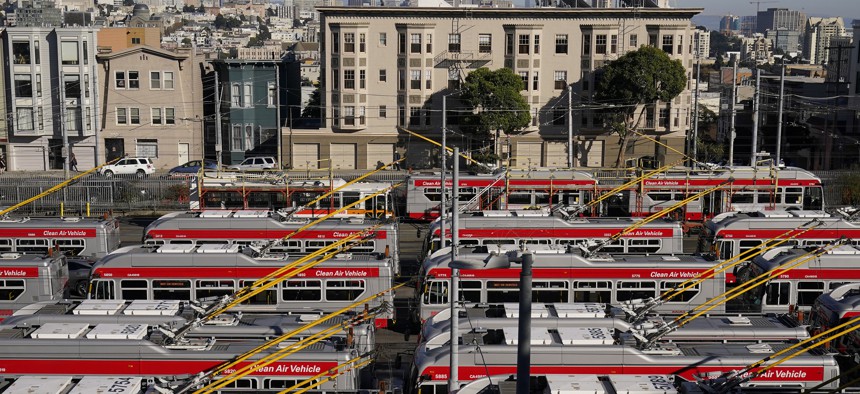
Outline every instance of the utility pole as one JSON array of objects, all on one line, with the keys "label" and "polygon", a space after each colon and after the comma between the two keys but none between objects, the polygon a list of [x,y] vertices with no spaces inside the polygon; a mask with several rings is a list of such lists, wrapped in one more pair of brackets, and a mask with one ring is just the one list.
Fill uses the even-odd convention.
[{"label": "utility pole", "polygon": [[221,115],[220,111],[221,107],[221,92],[219,86],[219,75],[218,71],[215,71],[215,127],[216,135],[215,148],[218,171],[218,176],[220,176],[220,172],[223,164],[222,161],[222,140],[221,119]]},{"label": "utility pole", "polygon": [[782,60],[783,63],[781,68],[780,85],[778,112],[777,133],[776,150],[775,155],[775,159],[777,166],[781,161],[781,150],[782,128],[783,119],[784,97],[785,68],[785,61],[784,56]]},{"label": "utility pole", "polygon": [[65,100],[66,100],[65,82],[64,77],[64,72],[60,71],[60,111],[59,115],[62,138],[61,154],[63,161],[64,178],[68,179],[70,176],[70,150],[65,116],[66,106]]},{"label": "utility pole", "polygon": [[753,111],[752,119],[753,125],[752,132],[751,155],[751,166],[755,167],[757,163],[756,157],[757,149],[759,125],[759,116],[760,94],[760,77],[761,71],[758,67],[756,70],[756,84],[754,96]]},{"label": "utility pole", "polygon": [[568,87],[568,112],[567,116],[568,130],[568,168],[574,168],[574,159],[575,161],[574,149],[575,149],[573,141],[573,127],[572,104],[572,87],[570,84]]},{"label": "utility pole", "polygon": [[693,116],[693,126],[692,155],[692,160],[691,167],[694,166],[697,160],[697,150],[698,128],[698,123],[699,113],[698,109],[699,95],[700,63],[700,56],[697,50],[696,77],[695,84]]},{"label": "utility pole", "polygon": [[733,71],[731,95],[730,106],[731,113],[730,124],[730,134],[729,139],[730,139],[728,163],[729,166],[733,166],[734,162],[734,145],[736,134],[736,107],[735,109],[737,92],[737,79],[738,67],[737,65],[738,59],[735,59]]},{"label": "utility pole", "polygon": [[443,95],[442,100],[442,125],[441,130],[442,134],[441,139],[441,159],[440,192],[440,249],[445,247],[446,241],[446,192],[446,158],[447,154],[446,150],[447,118],[446,110],[447,104],[447,95]]},{"label": "utility pole", "polygon": [[[449,294],[450,300],[451,316],[450,339],[450,347],[449,392],[453,392],[458,390],[459,344],[459,313],[458,308],[459,288],[459,269],[451,267],[451,281]],[[451,264],[453,265],[458,255],[457,245],[458,241],[458,220],[457,216],[459,192],[456,186],[452,189],[452,239]],[[453,165],[454,169],[453,174],[453,181],[455,186],[459,181],[459,165],[458,160],[459,152],[459,148],[455,147],[454,152]]]}]

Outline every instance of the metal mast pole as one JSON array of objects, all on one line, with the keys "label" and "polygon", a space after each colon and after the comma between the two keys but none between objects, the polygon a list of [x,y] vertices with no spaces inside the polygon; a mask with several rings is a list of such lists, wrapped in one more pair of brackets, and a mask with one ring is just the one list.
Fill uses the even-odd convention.
[{"label": "metal mast pole", "polygon": [[694,166],[697,159],[698,161],[697,154],[698,126],[699,110],[698,112],[699,92],[700,66],[700,57],[697,52],[696,76],[694,97],[693,120],[693,127],[692,156],[693,161],[690,166]]},{"label": "metal mast pole", "polygon": [[222,161],[222,147],[221,112],[221,92],[219,86],[219,75],[218,71],[215,71],[215,127],[216,135],[215,148],[218,171],[219,176],[223,164]]},{"label": "metal mast pole", "polygon": [[758,138],[759,124],[759,112],[760,90],[760,69],[756,69],[756,83],[753,107],[753,126],[752,133],[751,156],[751,163],[750,165],[754,167],[756,164],[756,158]]},{"label": "metal mast pole", "polygon": [[782,129],[783,119],[784,97],[784,86],[785,70],[784,57],[783,60],[783,64],[781,69],[780,84],[780,89],[778,111],[777,136],[775,161],[778,166],[781,161],[781,149]]},{"label": "metal mast pole", "polygon": [[[459,321],[458,308],[459,288],[459,269],[451,268],[451,283],[449,292],[451,313],[450,334],[450,362],[448,392],[452,392],[458,390],[459,342],[459,329],[458,325]],[[458,255],[457,247],[458,239],[458,216],[457,212],[459,195],[457,186],[459,179],[459,165],[458,160],[459,152],[459,148],[454,147],[453,178],[453,182],[454,186],[452,192],[452,224],[451,263],[453,264]]]},{"label": "metal mast pole", "polygon": [[574,168],[574,154],[573,131],[572,102],[572,86],[568,85],[568,112],[567,116],[568,130],[568,168]]},{"label": "metal mast pole", "polygon": [[446,112],[447,102],[447,96],[443,94],[442,101],[442,124],[441,133],[442,131],[441,142],[442,147],[441,156],[441,164],[440,187],[441,194],[440,199],[440,249],[445,247],[446,243],[446,193],[446,158],[447,154],[446,150],[447,118]]},{"label": "metal mast pole", "polygon": [[729,139],[730,139],[728,163],[729,166],[733,166],[734,162],[734,145],[736,134],[736,107],[735,109],[737,92],[737,78],[738,68],[737,64],[738,60],[735,59],[733,74],[730,106],[731,106],[730,134]]},{"label": "metal mast pole", "polygon": [[62,146],[61,151],[63,159],[64,178],[68,179],[70,176],[70,156],[71,152],[69,147],[68,132],[66,125],[66,102],[65,104],[66,95],[64,79],[64,73],[60,72],[60,111],[59,115],[62,138]]},{"label": "metal mast pole", "polygon": [[520,276],[518,339],[516,394],[530,394],[530,349],[531,329],[532,291],[532,272],[533,254],[527,251],[522,254],[521,258],[522,268]]}]

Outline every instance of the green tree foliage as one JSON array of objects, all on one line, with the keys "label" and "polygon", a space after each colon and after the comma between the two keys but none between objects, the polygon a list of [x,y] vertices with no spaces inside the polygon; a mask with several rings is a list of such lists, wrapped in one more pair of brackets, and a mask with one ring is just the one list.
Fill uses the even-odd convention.
[{"label": "green tree foliage", "polygon": [[486,138],[498,131],[510,135],[528,126],[531,119],[529,112],[529,106],[520,93],[523,86],[523,80],[509,68],[503,68],[493,71],[483,67],[473,71],[466,77],[460,97],[461,102],[476,113],[464,117],[461,126],[463,131],[477,136]]},{"label": "green tree foliage", "polygon": [[192,46],[192,42],[190,38],[186,37],[181,41],[182,48],[183,47],[190,47]]},{"label": "green tree foliage", "polygon": [[[619,105],[618,109],[611,109],[603,111],[605,127],[611,132],[619,135],[619,152],[616,162],[616,167],[620,167],[624,161],[624,154],[632,128],[639,123],[639,119],[634,119],[635,112],[642,104],[653,104],[657,102],[669,102],[681,93],[686,87],[687,79],[685,70],[680,60],[673,60],[662,50],[648,46],[642,46],[638,50],[629,52],[608,64],[602,69],[594,98],[601,103]],[[640,118],[644,111],[638,113]]]},{"label": "green tree foliage", "polygon": [[235,18],[231,16],[225,18],[221,13],[217,14],[213,23],[216,29],[230,29],[240,27],[242,23],[241,20]]},{"label": "green tree foliage", "polygon": [[185,4],[182,8],[182,12],[187,13],[193,13],[197,10],[196,9],[193,5],[188,4]]},{"label": "green tree foliage", "polygon": [[320,89],[319,87],[313,91],[311,95],[308,103],[306,107],[302,110],[301,117],[304,118],[321,118],[321,96]]}]

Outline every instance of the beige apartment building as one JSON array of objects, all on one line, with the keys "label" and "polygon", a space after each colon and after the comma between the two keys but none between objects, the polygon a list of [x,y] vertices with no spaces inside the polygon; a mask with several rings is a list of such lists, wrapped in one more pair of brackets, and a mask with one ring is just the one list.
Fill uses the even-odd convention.
[{"label": "beige apartment building", "polygon": [[158,168],[170,168],[193,159],[201,159],[203,154],[203,99],[199,60],[189,51],[177,53],[147,46],[135,46],[118,52],[100,53],[96,56],[98,64],[98,81],[105,81],[99,85],[99,95],[104,106],[99,120],[100,136],[103,140],[105,159],[110,160],[124,155],[151,157]]},{"label": "beige apartment building", "polygon": [[[459,145],[466,151],[474,151],[477,144],[458,132],[456,90],[469,71],[482,67],[493,69],[508,67],[524,79],[522,94],[530,105],[532,124],[519,135],[501,136],[494,146],[516,167],[567,167],[568,132],[575,136],[575,166],[599,167],[613,165],[618,153],[618,136],[609,134],[594,114],[595,73],[605,64],[643,45],[657,46],[682,63],[690,76],[695,54],[694,41],[695,29],[690,20],[701,9],[637,8],[444,8],[318,7],[321,17],[321,55],[324,116],[322,130],[290,130],[286,139],[294,169],[316,161],[342,168],[372,168],[378,161],[389,162],[395,149],[406,154],[409,167],[422,168],[438,166],[438,149],[405,132],[403,128],[440,141],[443,96],[447,96],[449,143]],[[684,151],[686,133],[690,128],[690,84],[687,90],[671,102],[644,106],[638,110],[639,130],[680,151]],[[627,148],[626,158],[653,156],[668,163],[676,160],[680,155],[643,138],[634,138]],[[568,124],[568,90],[570,86],[573,122]]]}]

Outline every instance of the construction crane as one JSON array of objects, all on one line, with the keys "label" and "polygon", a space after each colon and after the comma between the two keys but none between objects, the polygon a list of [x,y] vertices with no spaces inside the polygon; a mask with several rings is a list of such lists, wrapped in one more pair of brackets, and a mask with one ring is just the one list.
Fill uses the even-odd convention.
[{"label": "construction crane", "polygon": [[763,3],[777,3],[777,1],[750,1],[750,4],[756,4],[757,6],[757,12],[756,16],[760,11],[760,5]]}]

